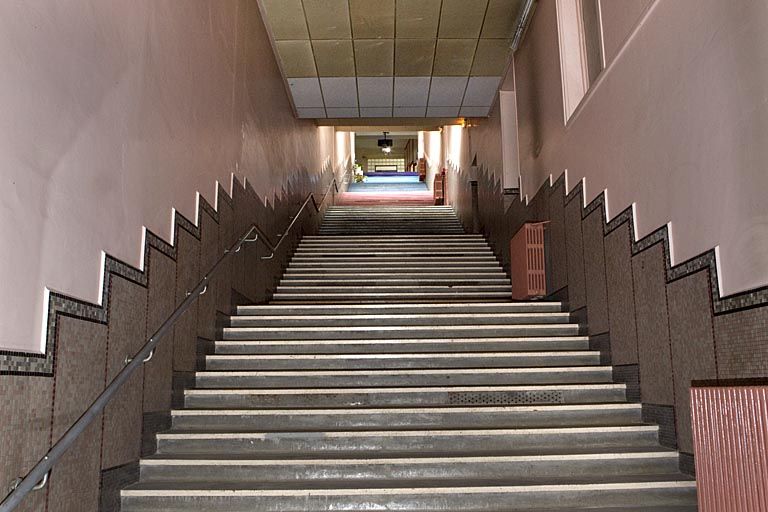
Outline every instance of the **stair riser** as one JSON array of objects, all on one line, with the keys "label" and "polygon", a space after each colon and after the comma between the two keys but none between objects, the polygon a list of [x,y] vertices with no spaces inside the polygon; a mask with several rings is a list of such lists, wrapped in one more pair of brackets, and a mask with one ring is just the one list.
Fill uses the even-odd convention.
[{"label": "stair riser", "polygon": [[494,255],[479,255],[463,254],[451,255],[416,253],[372,253],[356,255],[352,254],[336,254],[324,256],[320,255],[294,256],[291,260],[291,264],[308,263],[321,263],[330,262],[363,265],[368,265],[382,263],[386,264],[409,263],[416,258],[422,264],[447,262],[453,264],[480,263],[487,262],[499,265]]},{"label": "stair riser", "polygon": [[[395,273],[405,269],[419,271],[423,269],[431,269],[435,271],[443,272],[454,269],[463,272],[476,272],[480,271],[499,272],[503,270],[497,261],[489,259],[484,261],[464,260],[449,258],[443,260],[425,261],[410,259],[372,259],[363,261],[362,258],[352,259],[340,257],[338,258],[326,258],[315,261],[299,261],[293,260],[288,267],[288,271],[301,272],[317,269],[332,269],[343,268],[357,272],[367,272],[381,269]],[[440,266],[436,266],[438,262]]]},{"label": "stair riser", "polygon": [[287,327],[305,327],[309,326],[324,327],[342,326],[346,327],[355,326],[370,326],[455,325],[497,325],[503,322],[510,325],[523,324],[567,324],[572,320],[569,314],[561,313],[537,315],[507,314],[494,314],[458,315],[443,314],[439,316],[431,315],[405,315],[385,317],[346,317],[342,315],[336,315],[329,318],[321,316],[308,316],[304,318],[296,316],[288,317],[282,316],[278,318],[237,316],[230,317],[229,322],[230,327],[264,327],[268,326]]},{"label": "stair riser", "polygon": [[371,242],[367,243],[310,243],[302,242],[297,248],[297,253],[359,252],[378,251],[386,252],[391,251],[447,252],[480,251],[490,251],[491,249],[486,243],[478,242],[466,242],[460,243],[445,241],[441,242],[409,242],[387,243],[389,244]]},{"label": "stair riser", "polygon": [[[228,512],[287,512],[291,511],[318,512],[333,510],[393,510],[463,512],[498,512],[551,507],[561,510],[574,510],[590,507],[632,506],[641,503],[646,507],[663,506],[689,506],[696,503],[695,487],[680,488],[594,490],[570,490],[566,488],[547,492],[537,489],[529,491],[469,493],[461,488],[444,490],[439,493],[420,493],[416,490],[400,491],[396,494],[376,494],[376,490],[370,490],[361,495],[347,496],[330,496],[323,492],[311,491],[298,496],[281,495],[242,497],[223,491],[218,497],[190,496],[147,498],[123,497],[123,512],[159,512],[224,510]],[[666,509],[655,509],[660,512]]]},{"label": "stair riser", "polygon": [[426,410],[415,413],[400,413],[395,410],[377,414],[349,411],[345,414],[336,414],[326,411],[319,411],[314,414],[297,414],[286,410],[283,415],[271,410],[269,414],[222,414],[208,413],[179,415],[175,410],[172,415],[173,428],[180,430],[198,430],[209,429],[229,431],[263,431],[352,430],[378,429],[471,428],[524,428],[627,425],[641,421],[639,408],[621,409],[593,408],[567,411],[527,410],[516,410],[512,409],[493,412],[475,410],[464,412],[437,412]]},{"label": "stair riser", "polygon": [[160,435],[158,439],[158,453],[167,455],[178,454],[231,454],[276,456],[301,453],[330,455],[335,454],[368,453],[382,455],[387,454],[418,453],[423,456],[434,454],[448,454],[457,455],[468,454],[517,455],[535,453],[539,454],[573,453],[593,451],[605,451],[613,449],[632,450],[650,449],[658,446],[658,435],[656,430],[646,430],[641,432],[616,432],[537,434],[518,435],[510,434],[489,435],[451,434],[447,431],[441,431],[442,436],[429,433],[406,436],[389,433],[374,435],[357,435],[345,433],[344,438],[333,432],[276,434],[253,436],[238,439],[210,438],[181,438],[182,434]]},{"label": "stair riser", "polygon": [[323,251],[307,251],[299,250],[294,254],[293,259],[298,260],[310,258],[331,258],[346,257],[350,258],[389,257],[396,257],[441,258],[460,258],[464,257],[471,258],[495,258],[490,249],[451,249],[453,250],[415,248],[416,249],[398,248],[391,248],[380,250],[365,248],[358,248],[356,249],[342,250],[334,249]]},{"label": "stair riser", "polygon": [[347,305],[316,307],[307,306],[299,308],[295,307],[261,305],[257,306],[238,306],[237,315],[279,315],[283,316],[292,315],[316,315],[329,314],[351,316],[349,315],[378,313],[387,314],[411,314],[452,313],[450,312],[483,314],[494,313],[509,313],[562,312],[563,306],[559,303],[532,303],[462,304],[440,304],[436,305],[424,304],[395,305],[385,304],[364,307],[360,306]]},{"label": "stair riser", "polygon": [[442,325],[410,326],[386,328],[382,326],[352,326],[345,328],[326,327],[322,330],[305,327],[287,328],[283,331],[279,328],[227,327],[223,329],[223,340],[261,340],[304,339],[311,340],[358,339],[363,336],[375,339],[410,339],[442,337],[446,338],[517,337],[530,336],[534,337],[575,336],[579,334],[579,327],[575,325],[556,324],[539,326],[528,324],[526,325],[514,325],[446,326]]},{"label": "stair riser", "polygon": [[336,235],[356,234],[360,235],[379,234],[420,234],[425,233],[442,234],[446,235],[463,233],[463,229],[458,227],[454,228],[430,227],[429,226],[394,229],[381,225],[377,226],[362,226],[352,229],[345,228],[331,229],[320,229],[318,233],[331,236]]},{"label": "stair riser", "polygon": [[458,276],[454,278],[429,279],[422,276],[409,279],[398,278],[394,273],[392,277],[356,278],[341,279],[334,277],[307,279],[281,279],[278,288],[282,290],[289,291],[297,287],[310,290],[314,287],[318,289],[337,289],[343,287],[347,289],[361,288],[366,289],[373,287],[389,287],[393,286],[403,288],[416,289],[442,287],[481,287],[486,286],[503,287],[503,289],[511,289],[511,281],[507,278],[469,278]]},{"label": "stair riser", "polygon": [[141,468],[141,481],[146,482],[209,482],[212,474],[223,481],[244,483],[261,482],[372,481],[403,480],[486,480],[507,485],[546,484],[550,479],[565,478],[601,478],[625,475],[670,474],[678,471],[677,455],[673,457],[651,458],[630,457],[626,459],[604,460],[596,457],[588,460],[520,461],[496,462],[489,458],[475,462],[394,463],[382,464],[365,461],[350,464],[301,462],[277,464],[194,464],[156,465],[150,461],[143,461]]},{"label": "stair riser", "polygon": [[505,368],[581,366],[595,366],[600,364],[600,355],[587,353],[582,355],[563,355],[531,356],[524,354],[497,356],[492,355],[469,358],[460,356],[447,358],[412,358],[406,357],[394,359],[341,357],[336,359],[314,358],[281,358],[274,356],[206,356],[207,370],[287,370],[380,369],[416,369],[439,368]]},{"label": "stair riser", "polygon": [[[380,294],[362,294],[354,296],[346,295],[327,295],[310,297],[306,294],[282,294],[274,297],[270,304],[279,305],[321,305],[366,304],[380,304],[384,297]],[[510,299],[510,293],[506,293],[482,294],[464,294],[457,298],[455,294],[430,294],[426,295],[414,294],[386,295],[386,301],[391,304],[411,303],[415,300],[422,300],[434,303],[444,303],[448,305],[460,300],[462,302],[484,302]]]},{"label": "stair riser", "polygon": [[354,275],[362,273],[376,273],[396,276],[429,274],[444,275],[461,275],[472,274],[505,275],[497,264],[473,267],[468,271],[466,266],[442,265],[438,267],[423,265],[419,266],[417,262],[413,262],[395,267],[390,265],[378,266],[366,265],[364,269],[342,265],[325,265],[319,266],[305,265],[287,268],[283,278],[292,278],[308,274],[349,274]]},{"label": "stair riser", "polygon": [[309,272],[295,273],[283,276],[282,282],[297,281],[307,281],[330,280],[344,281],[345,284],[351,284],[359,281],[374,280],[397,280],[412,283],[413,281],[426,280],[438,281],[449,280],[453,282],[465,280],[502,280],[506,283],[510,280],[503,272],[481,272],[460,274],[456,273],[436,273],[426,276],[418,272],[403,272],[395,270],[376,272],[370,272],[366,271],[361,272],[339,273],[313,273]]},{"label": "stair riser", "polygon": [[494,371],[482,371],[476,370],[457,372],[453,370],[446,371],[420,370],[392,373],[383,372],[359,371],[344,372],[340,375],[335,375],[324,372],[319,375],[307,375],[308,372],[252,372],[235,376],[226,372],[218,376],[215,372],[197,373],[196,386],[200,388],[294,388],[404,386],[429,386],[450,385],[454,386],[485,385],[545,385],[591,383],[612,383],[612,373],[610,367],[600,368],[587,367],[587,371],[549,371],[545,369],[527,372],[506,370]]},{"label": "stair riser", "polygon": [[314,343],[310,341],[304,343],[272,342],[247,342],[239,343],[235,341],[216,342],[214,346],[215,354],[255,355],[262,354],[323,354],[408,353],[429,353],[452,352],[456,353],[479,352],[550,351],[562,350],[571,351],[588,350],[588,342],[576,338],[572,341],[556,341],[546,338],[539,340],[531,338],[524,341],[474,341],[447,343],[439,340],[425,341],[401,342],[394,340],[373,340],[356,343]]},{"label": "stair riser", "polygon": [[299,394],[270,394],[249,392],[245,390],[236,390],[225,393],[220,391],[206,390],[188,390],[185,397],[186,408],[211,409],[256,408],[265,407],[271,408],[358,407],[414,407],[418,406],[433,407],[444,407],[459,404],[510,405],[523,404],[558,404],[613,403],[626,401],[626,395],[624,387],[613,387],[606,389],[587,389],[581,387],[576,389],[564,389],[548,391],[432,391],[428,390],[391,392],[390,393],[372,392],[348,393],[341,390],[327,392],[322,394],[303,391]]},{"label": "stair riser", "polygon": [[506,292],[513,288],[508,281],[500,280],[488,282],[478,281],[431,281],[427,280],[398,282],[392,282],[372,280],[349,284],[337,281],[330,280],[325,282],[308,284],[304,283],[281,282],[276,289],[281,293],[343,293],[353,290],[375,293],[379,290],[386,293],[410,292],[452,292],[457,289],[473,292]]}]

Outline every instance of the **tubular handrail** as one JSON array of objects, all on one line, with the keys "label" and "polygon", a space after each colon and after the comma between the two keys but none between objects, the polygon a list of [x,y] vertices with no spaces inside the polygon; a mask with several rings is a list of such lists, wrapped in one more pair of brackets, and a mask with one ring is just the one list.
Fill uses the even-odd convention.
[{"label": "tubular handrail", "polygon": [[88,426],[104,409],[121,387],[131,376],[138,367],[150,361],[159,342],[197,299],[207,291],[211,278],[224,262],[240,251],[245,244],[261,241],[272,253],[268,256],[260,259],[272,259],[286,237],[308,205],[312,203],[315,212],[319,212],[332,187],[339,191],[335,177],[318,203],[315,199],[313,193],[309,193],[276,245],[272,244],[264,233],[256,224],[252,224],[245,233],[228,249],[219,258],[211,268],[192,290],[188,292],[186,297],[133,357],[125,357],[126,364],[110,383],[78,419],[23,478],[18,478],[11,484],[10,493],[0,504],[0,512],[12,512],[32,490],[42,489],[48,481],[52,468]]},{"label": "tubular handrail", "polygon": [[321,207],[330,191],[332,186],[335,188],[336,192],[339,190],[335,179],[334,179],[322,197],[319,203],[315,200],[313,193],[308,194],[302,205],[292,218],[291,222],[283,234],[279,235],[280,239],[274,247],[266,235],[264,235],[254,224],[257,234],[257,236],[261,238],[263,243],[270,249],[271,255],[260,258],[263,260],[269,260],[273,258],[275,253],[282,244],[286,237],[300,217],[302,213],[307,206],[311,202],[316,212],[319,212]]}]

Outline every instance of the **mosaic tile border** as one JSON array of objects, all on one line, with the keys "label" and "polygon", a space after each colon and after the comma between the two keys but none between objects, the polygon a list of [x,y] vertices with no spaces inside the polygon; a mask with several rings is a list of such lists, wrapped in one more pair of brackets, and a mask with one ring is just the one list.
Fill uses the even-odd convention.
[{"label": "mosaic tile border", "polygon": [[[91,303],[53,291],[49,292],[46,350],[45,355],[19,352],[0,351],[0,375],[17,374],[53,377],[55,346],[58,318],[62,315],[103,324],[108,323],[109,299],[109,279],[113,276],[121,277],[143,287],[147,287],[147,273],[108,254],[104,257],[104,264],[101,305]],[[200,220],[204,212],[207,214],[214,213],[213,218],[218,223],[218,214],[201,196],[198,212],[198,227],[177,211],[174,216],[174,237],[173,244],[168,243],[150,230],[145,230],[144,261],[148,261],[150,249],[154,248],[172,259],[176,261],[176,246],[179,228],[193,235],[196,239],[200,240]],[[222,188],[219,188],[219,195],[226,195]]]},{"label": "mosaic tile border", "polygon": [[[108,323],[109,301],[109,279],[113,276],[121,277],[143,287],[147,287],[147,273],[108,254],[104,260],[101,306],[53,291],[49,292],[46,334],[46,353],[42,354],[14,351],[0,350],[0,375],[19,375],[53,377],[58,319],[62,315],[78,319],[104,324]],[[228,194],[220,183],[217,188],[217,205],[224,203],[234,208],[235,204],[234,195],[244,193],[247,201],[254,201],[258,204],[274,209],[276,204],[293,200],[293,195],[301,190],[316,190],[318,183],[330,182],[329,177],[330,170],[326,168],[312,177],[307,171],[298,172],[281,191],[282,195],[274,197],[271,201],[263,201],[246,179],[242,183],[236,177],[232,177],[232,195]],[[175,261],[177,256],[176,250],[179,230],[183,229],[199,240],[203,214],[208,215],[219,225],[219,212],[202,195],[198,195],[197,225],[175,210],[173,225],[173,242],[169,243],[156,234],[147,229],[145,233],[144,261],[148,261],[150,248],[154,248]],[[307,187],[299,187],[301,178],[306,178]]]},{"label": "mosaic tile border", "polygon": [[[582,209],[582,219],[599,211],[603,221],[603,232],[604,236],[624,225],[629,224],[632,257],[661,242],[665,256],[666,283],[672,282],[702,271],[709,271],[709,283],[712,299],[712,309],[715,316],[757,307],[768,306],[768,286],[761,287],[727,296],[721,296],[719,290],[719,281],[715,250],[711,249],[697,256],[673,266],[671,262],[669,229],[667,225],[661,227],[639,240],[636,240],[634,213],[633,207],[628,207],[608,222],[606,218],[605,201],[605,190]],[[583,202],[583,181],[579,181],[576,186],[565,196],[565,205],[577,199]],[[550,188],[552,192],[565,177],[563,173]]]}]

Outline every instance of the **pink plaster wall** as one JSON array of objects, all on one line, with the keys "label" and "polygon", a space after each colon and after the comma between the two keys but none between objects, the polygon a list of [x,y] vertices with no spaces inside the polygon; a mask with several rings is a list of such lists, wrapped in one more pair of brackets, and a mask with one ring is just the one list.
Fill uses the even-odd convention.
[{"label": "pink plaster wall", "polygon": [[[768,208],[765,197],[768,183],[768,6],[764,0],[725,2],[721,0],[655,0],[627,42],[589,92],[567,126],[564,126],[555,1],[540,1],[524,43],[514,58],[520,123],[520,150],[524,193],[533,193],[551,175],[557,176],[567,169],[569,189],[584,177],[587,202],[607,188],[609,219],[636,201],[638,233],[641,237],[671,221],[674,264],[719,245],[722,291],[727,294],[768,284]],[[607,31],[610,44],[623,39],[618,32],[628,30],[627,6],[635,2],[631,12],[641,12],[647,0],[622,0],[623,7],[604,11],[604,25],[625,28]]]},{"label": "pink plaster wall", "polygon": [[471,150],[467,150],[467,162],[465,167],[471,165],[472,159],[476,153],[478,165],[483,165],[488,173],[501,179],[503,168],[503,159],[501,121],[499,99],[497,98],[488,118],[472,120],[473,126],[464,134],[469,140]]},{"label": "pink plaster wall", "polygon": [[614,60],[647,9],[653,4],[653,0],[600,0],[600,12],[603,29],[604,60],[607,66]]},{"label": "pink plaster wall", "polygon": [[32,1],[0,3],[0,179],[0,348],[40,351],[45,287],[94,302],[99,299],[101,250],[134,265],[141,265],[142,225],[170,240],[172,206],[191,219],[196,219],[196,190],[213,204],[217,179],[229,190],[231,172],[245,178],[265,198],[279,191],[296,169],[320,170],[333,156],[333,128],[318,129],[312,122],[295,120],[255,2],[244,0],[134,0],[127,2],[72,0],[67,2]]}]

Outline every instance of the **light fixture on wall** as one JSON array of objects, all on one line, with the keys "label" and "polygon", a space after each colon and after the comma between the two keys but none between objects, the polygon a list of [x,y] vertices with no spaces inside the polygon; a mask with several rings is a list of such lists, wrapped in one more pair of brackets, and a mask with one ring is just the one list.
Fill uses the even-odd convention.
[{"label": "light fixture on wall", "polygon": [[378,145],[385,154],[389,154],[391,152],[393,144],[393,140],[387,138],[388,132],[384,131],[384,139],[378,139]]}]

